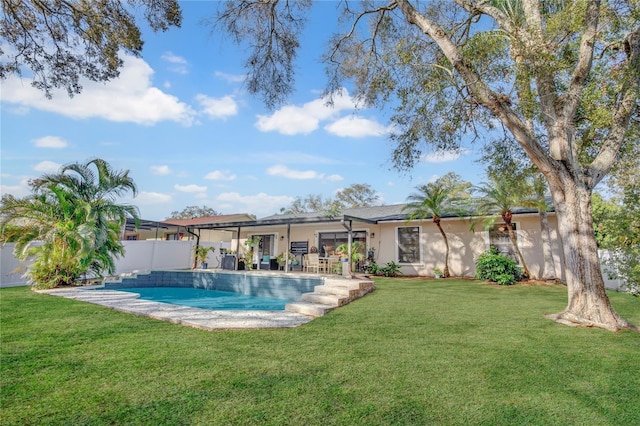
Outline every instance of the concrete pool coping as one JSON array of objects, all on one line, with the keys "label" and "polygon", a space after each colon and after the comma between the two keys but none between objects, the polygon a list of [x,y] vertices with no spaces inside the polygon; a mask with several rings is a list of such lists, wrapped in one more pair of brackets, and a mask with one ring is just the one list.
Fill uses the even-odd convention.
[{"label": "concrete pool coping", "polygon": [[113,290],[95,290],[103,286],[84,286],[86,287],[45,290],[39,290],[40,293],[72,299],[99,305],[124,312],[207,330],[244,329],[269,328],[296,327],[311,321],[313,317],[286,311],[242,311],[208,310],[139,299],[137,294]]}]

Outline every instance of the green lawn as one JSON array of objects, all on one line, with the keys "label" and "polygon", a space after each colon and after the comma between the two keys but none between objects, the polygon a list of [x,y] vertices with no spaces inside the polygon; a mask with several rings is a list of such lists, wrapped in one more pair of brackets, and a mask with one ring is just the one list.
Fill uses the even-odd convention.
[{"label": "green lawn", "polygon": [[[210,332],[139,317],[80,302],[35,293],[23,287],[0,290],[2,357],[0,361],[1,425],[100,425],[107,424],[130,425],[265,425],[470,425],[640,425],[640,332],[569,328],[544,319],[543,314],[561,311],[566,303],[566,290],[560,286],[524,286],[502,287],[466,280],[379,279],[376,292],[298,328]],[[611,293],[612,304],[622,316],[640,325],[640,300],[625,294]]]}]

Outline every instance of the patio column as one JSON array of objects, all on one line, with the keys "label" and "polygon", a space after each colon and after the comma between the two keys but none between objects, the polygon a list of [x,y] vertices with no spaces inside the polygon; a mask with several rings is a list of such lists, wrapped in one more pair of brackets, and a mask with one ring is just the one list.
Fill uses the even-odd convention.
[{"label": "patio column", "polygon": [[239,226],[238,225],[237,230],[236,246],[235,265],[234,270],[238,271],[238,261],[240,253],[240,244],[239,239],[240,241],[240,235],[241,227]]},{"label": "patio column", "polygon": [[289,272],[289,262],[290,244],[290,240],[291,226],[289,222],[287,225],[286,251],[285,252],[285,265],[284,272],[287,273]]}]

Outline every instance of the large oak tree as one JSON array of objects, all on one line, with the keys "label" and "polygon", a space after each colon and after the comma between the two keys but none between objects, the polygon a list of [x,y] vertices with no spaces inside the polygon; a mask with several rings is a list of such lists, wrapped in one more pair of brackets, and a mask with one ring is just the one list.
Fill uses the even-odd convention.
[{"label": "large oak tree", "polygon": [[[566,310],[550,317],[568,325],[594,326],[614,330],[631,326],[613,310],[606,294],[592,226],[591,192],[614,164],[624,145],[638,142],[629,138],[631,126],[637,126],[640,77],[640,5],[636,0],[618,1],[457,0],[448,2],[392,1],[341,2],[345,31],[334,36],[325,59],[329,67],[329,91],[339,90],[346,80],[354,84],[355,96],[374,106],[392,105],[397,113],[392,118],[396,147],[392,158],[399,169],[411,168],[428,145],[440,149],[458,149],[462,137],[497,127],[509,134],[546,178],[552,195],[563,249],[568,298]],[[218,21],[237,40],[253,48],[247,64],[249,89],[262,95],[270,106],[280,102],[293,80],[295,51],[309,1],[227,1]]]}]

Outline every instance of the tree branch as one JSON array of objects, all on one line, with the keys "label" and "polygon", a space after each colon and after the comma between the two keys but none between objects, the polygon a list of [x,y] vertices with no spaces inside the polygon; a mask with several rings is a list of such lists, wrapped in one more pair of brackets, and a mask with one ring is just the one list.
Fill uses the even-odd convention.
[{"label": "tree branch", "polygon": [[628,46],[628,55],[627,66],[632,70],[636,70],[632,74],[630,78],[625,81],[621,92],[622,96],[621,100],[613,116],[611,129],[600,149],[599,153],[587,168],[587,174],[591,180],[590,184],[594,187],[608,172],[615,162],[621,147],[624,144],[628,126],[632,115],[640,109],[638,102],[640,95],[640,27],[627,36],[625,40]]},{"label": "tree branch", "polygon": [[[526,125],[508,105],[503,101],[501,97],[490,89],[464,59],[460,50],[437,24],[418,12],[408,0],[398,0],[396,1],[408,22],[418,27],[428,36],[434,40],[455,69],[461,76],[468,86],[471,94],[480,103],[493,112],[512,133],[518,142],[534,162],[542,171],[549,170],[553,168],[549,158],[533,135],[528,132]],[[460,4],[465,3],[469,6],[469,2],[462,0],[455,0]]]},{"label": "tree branch", "polygon": [[599,18],[600,0],[591,0],[587,7],[585,19],[585,30],[582,36],[579,51],[578,61],[574,70],[571,82],[566,93],[559,98],[558,107],[562,108],[561,115],[566,119],[570,119],[574,117],[584,89],[591,68],[597,34]]}]

